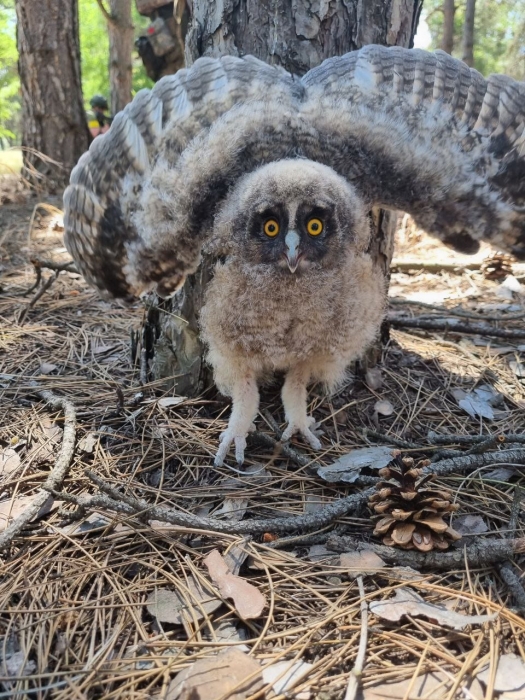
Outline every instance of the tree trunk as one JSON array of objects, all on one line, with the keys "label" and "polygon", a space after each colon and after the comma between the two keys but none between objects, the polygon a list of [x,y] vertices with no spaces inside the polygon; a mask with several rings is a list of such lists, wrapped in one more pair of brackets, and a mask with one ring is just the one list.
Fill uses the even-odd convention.
[{"label": "tree trunk", "polygon": [[444,0],[443,7],[444,18],[443,29],[443,35],[441,45],[441,49],[447,53],[452,54],[454,43],[454,23],[456,6],[455,8],[455,0]]},{"label": "tree trunk", "polygon": [[465,17],[463,31],[463,52],[462,59],[467,65],[472,67],[474,64],[474,57],[473,53],[474,41],[475,5],[476,0],[467,0],[465,13]]},{"label": "tree trunk", "polygon": [[134,37],[134,30],[132,22],[131,0],[109,0],[109,10],[107,10],[102,0],[96,0],[106,20],[109,38],[109,71],[110,93],[110,107],[112,116],[121,110],[132,100],[132,56]]},{"label": "tree trunk", "polygon": [[[186,61],[189,66],[200,56],[242,55],[251,54],[269,63],[280,65],[294,74],[301,75],[327,58],[357,49],[368,43],[411,47],[421,7],[421,0],[335,0],[331,2],[312,3],[308,0],[194,0],[191,25],[186,38]],[[155,378],[167,377],[167,385],[183,395],[196,395],[209,383],[209,373],[202,358],[202,348],[198,339],[198,314],[202,298],[203,284],[211,275],[211,264],[202,264],[199,274],[188,280],[184,288],[167,307],[169,313],[162,313],[162,305],[150,317],[156,342],[152,365]],[[393,237],[397,218],[395,214],[378,210],[371,214],[375,233],[372,244],[373,254],[381,271],[388,275],[393,248]]]},{"label": "tree trunk", "polygon": [[53,191],[66,185],[69,178],[69,173],[89,144],[90,139],[82,100],[77,0],[17,0],[17,44],[19,55],[19,70],[22,94],[22,145],[24,149],[24,175],[34,183]]}]

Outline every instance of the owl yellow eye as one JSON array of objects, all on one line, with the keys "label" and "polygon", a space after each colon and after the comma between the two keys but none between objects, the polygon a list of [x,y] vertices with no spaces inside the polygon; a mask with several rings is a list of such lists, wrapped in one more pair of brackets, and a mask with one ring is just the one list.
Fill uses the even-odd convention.
[{"label": "owl yellow eye", "polygon": [[321,234],[323,230],[323,222],[318,218],[312,218],[308,220],[306,228],[309,235],[313,236],[317,236]]},{"label": "owl yellow eye", "polygon": [[274,219],[268,219],[264,225],[264,233],[268,236],[273,238],[278,235],[280,228],[279,223]]}]

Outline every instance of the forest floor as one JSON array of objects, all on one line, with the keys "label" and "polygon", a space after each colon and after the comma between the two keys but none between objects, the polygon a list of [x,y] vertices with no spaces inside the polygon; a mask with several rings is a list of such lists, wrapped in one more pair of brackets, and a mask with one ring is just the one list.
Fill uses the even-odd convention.
[{"label": "forest floor", "polygon": [[[140,303],[128,309],[101,299],[75,271],[41,268],[38,277],[33,260],[66,263],[58,197],[35,211],[36,200],[15,187],[0,198],[0,537],[0,698],[203,700],[272,698],[331,700],[427,699],[516,700],[525,698],[525,594],[521,581],[525,570],[525,527],[521,490],[525,448],[525,303],[524,266],[514,265],[514,275],[488,281],[478,264],[494,252],[484,248],[476,258],[453,255],[402,219],[396,256],[402,262],[393,268],[390,312],[392,324],[378,370],[355,374],[335,396],[312,392],[310,409],[322,428],[322,452],[314,453],[297,438],[288,450],[277,440],[284,421],[277,386],[266,389],[245,466],[213,468],[213,457],[230,404],[213,390],[196,399],[172,396],[160,382],[141,383],[140,362],[131,360],[130,331],[140,329],[145,314]],[[365,497],[396,448],[405,456],[433,460],[427,468],[440,474],[431,488],[449,489],[458,508],[451,525],[464,536],[447,551],[421,552],[379,545]],[[343,457],[337,477],[322,470]],[[406,327],[414,318],[428,322],[426,330]],[[41,491],[44,483],[60,494]]]}]

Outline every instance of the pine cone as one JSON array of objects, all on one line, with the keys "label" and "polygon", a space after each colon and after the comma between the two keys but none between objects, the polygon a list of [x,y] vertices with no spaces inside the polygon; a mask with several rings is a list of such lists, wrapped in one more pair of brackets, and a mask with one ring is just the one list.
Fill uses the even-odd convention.
[{"label": "pine cone", "polygon": [[397,456],[386,467],[380,470],[379,474],[384,480],[376,484],[377,492],[370,498],[369,505],[376,514],[373,519],[377,520],[373,534],[383,536],[383,544],[391,546],[397,545],[405,549],[417,549],[425,552],[434,549],[446,550],[452,541],[460,539],[461,535],[455,531],[443,520],[443,516],[456,511],[458,506],[451,503],[452,495],[449,491],[431,486],[429,482],[435,477],[431,474],[421,477],[422,470],[429,462],[424,460],[415,465],[413,458]]},{"label": "pine cone", "polygon": [[504,278],[513,273],[512,265],[514,258],[508,254],[500,253],[496,253],[482,263],[481,268],[482,273],[487,280],[496,280]]}]

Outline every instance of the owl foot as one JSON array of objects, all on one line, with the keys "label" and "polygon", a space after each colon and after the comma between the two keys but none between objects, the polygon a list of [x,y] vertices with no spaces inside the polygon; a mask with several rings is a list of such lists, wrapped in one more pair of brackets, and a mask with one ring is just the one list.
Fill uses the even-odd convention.
[{"label": "owl foot", "polygon": [[297,432],[299,432],[310,446],[315,450],[320,450],[322,446],[321,442],[312,431],[311,428],[315,426],[315,419],[312,417],[306,417],[305,421],[297,422],[299,421],[290,421],[281,438],[283,442],[289,440]]},{"label": "owl foot", "polygon": [[[246,446],[246,439],[247,433],[241,434],[233,427],[226,430],[220,434],[220,439],[219,448],[215,456],[214,465],[218,467],[222,466],[232,443],[235,445],[235,457],[238,464],[242,465],[244,461],[244,453]],[[248,432],[252,432],[256,429],[253,423],[249,427]]]}]

